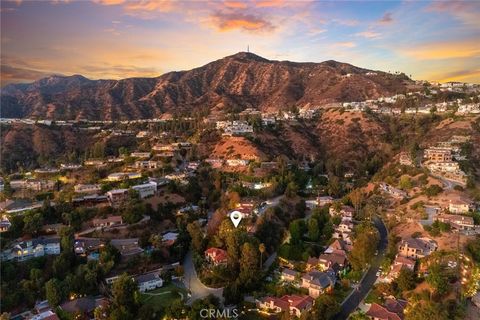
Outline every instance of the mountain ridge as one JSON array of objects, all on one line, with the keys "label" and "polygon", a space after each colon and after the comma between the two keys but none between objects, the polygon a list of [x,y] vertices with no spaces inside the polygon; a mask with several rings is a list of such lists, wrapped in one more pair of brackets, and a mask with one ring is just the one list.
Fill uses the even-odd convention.
[{"label": "mountain ridge", "polygon": [[80,75],[65,76],[55,75],[40,79],[30,84],[11,84],[2,88],[0,116],[21,118],[28,117],[61,120],[84,119],[97,120],[113,120],[160,117],[166,114],[190,112],[201,106],[206,106],[212,111],[225,111],[242,109],[252,107],[265,111],[276,111],[294,106],[319,105],[335,102],[363,100],[405,91],[406,85],[412,81],[403,74],[395,75],[379,71],[373,71],[348,64],[331,60],[318,63],[269,60],[249,52],[240,52],[189,70],[168,72],[157,77],[147,78],[139,77],[116,80],[92,80]]}]

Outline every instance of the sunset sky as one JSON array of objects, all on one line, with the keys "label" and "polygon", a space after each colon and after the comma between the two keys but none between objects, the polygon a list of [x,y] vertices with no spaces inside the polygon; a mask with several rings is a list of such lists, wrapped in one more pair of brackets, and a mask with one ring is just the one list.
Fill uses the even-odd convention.
[{"label": "sunset sky", "polygon": [[451,81],[480,82],[480,2],[385,1],[381,2],[303,1],[260,0],[246,1],[187,1],[155,0],[131,1],[120,0],[68,1],[7,1],[1,0],[1,75],[2,85],[13,82],[30,82],[51,74],[81,74],[92,79],[114,79],[143,76],[157,76],[169,71],[189,69],[246,49],[248,44],[252,52],[269,59],[319,62],[332,59],[371,69],[387,71],[402,71],[416,79]]}]

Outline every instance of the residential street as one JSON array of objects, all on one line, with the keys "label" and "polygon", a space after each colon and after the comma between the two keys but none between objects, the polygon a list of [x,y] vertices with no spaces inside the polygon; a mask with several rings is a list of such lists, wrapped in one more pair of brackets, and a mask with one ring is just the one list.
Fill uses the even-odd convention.
[{"label": "residential street", "polygon": [[187,254],[184,261],[183,265],[184,269],[184,283],[185,287],[191,291],[191,297],[187,300],[187,304],[191,304],[194,300],[200,299],[212,294],[223,300],[223,288],[210,288],[204,285],[197,276],[197,274],[193,262],[193,255],[191,249]]},{"label": "residential street", "polygon": [[353,291],[350,296],[345,299],[341,306],[341,310],[339,314],[338,313],[334,320],[342,320],[347,319],[350,314],[356,310],[361,301],[365,298],[375,282],[377,278],[376,274],[379,269],[380,264],[384,256],[387,245],[387,231],[385,226],[380,218],[375,218],[374,221],[375,225],[379,231],[380,235],[380,241],[379,245],[378,254],[373,260],[371,265],[366,274],[359,285],[358,288]]}]

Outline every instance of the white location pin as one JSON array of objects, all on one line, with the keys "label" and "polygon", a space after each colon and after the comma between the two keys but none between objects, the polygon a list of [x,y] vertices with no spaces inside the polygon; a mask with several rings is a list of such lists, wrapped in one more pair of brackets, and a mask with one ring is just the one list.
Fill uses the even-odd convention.
[{"label": "white location pin", "polygon": [[237,211],[232,211],[230,214],[230,218],[235,227],[236,228],[237,228],[239,224],[243,217],[243,214],[241,212]]}]

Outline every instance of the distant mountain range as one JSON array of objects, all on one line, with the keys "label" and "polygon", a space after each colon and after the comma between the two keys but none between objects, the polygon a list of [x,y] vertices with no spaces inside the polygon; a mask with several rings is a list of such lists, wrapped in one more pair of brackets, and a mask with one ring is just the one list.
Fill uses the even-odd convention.
[{"label": "distant mountain range", "polygon": [[251,53],[241,52],[188,71],[170,72],[155,78],[131,78],[119,80],[90,80],[80,75],[46,77],[30,84],[10,84],[1,89],[1,100],[0,117],[55,119],[60,120],[84,119],[95,120],[112,120],[160,117],[165,114],[189,112],[198,108],[208,108],[211,112],[241,110],[252,107],[265,111],[276,111],[294,106],[298,107],[323,105],[331,102],[358,101],[386,96],[405,91],[407,85],[413,83],[407,76],[369,70],[331,60],[320,63],[300,63],[268,60]]}]

